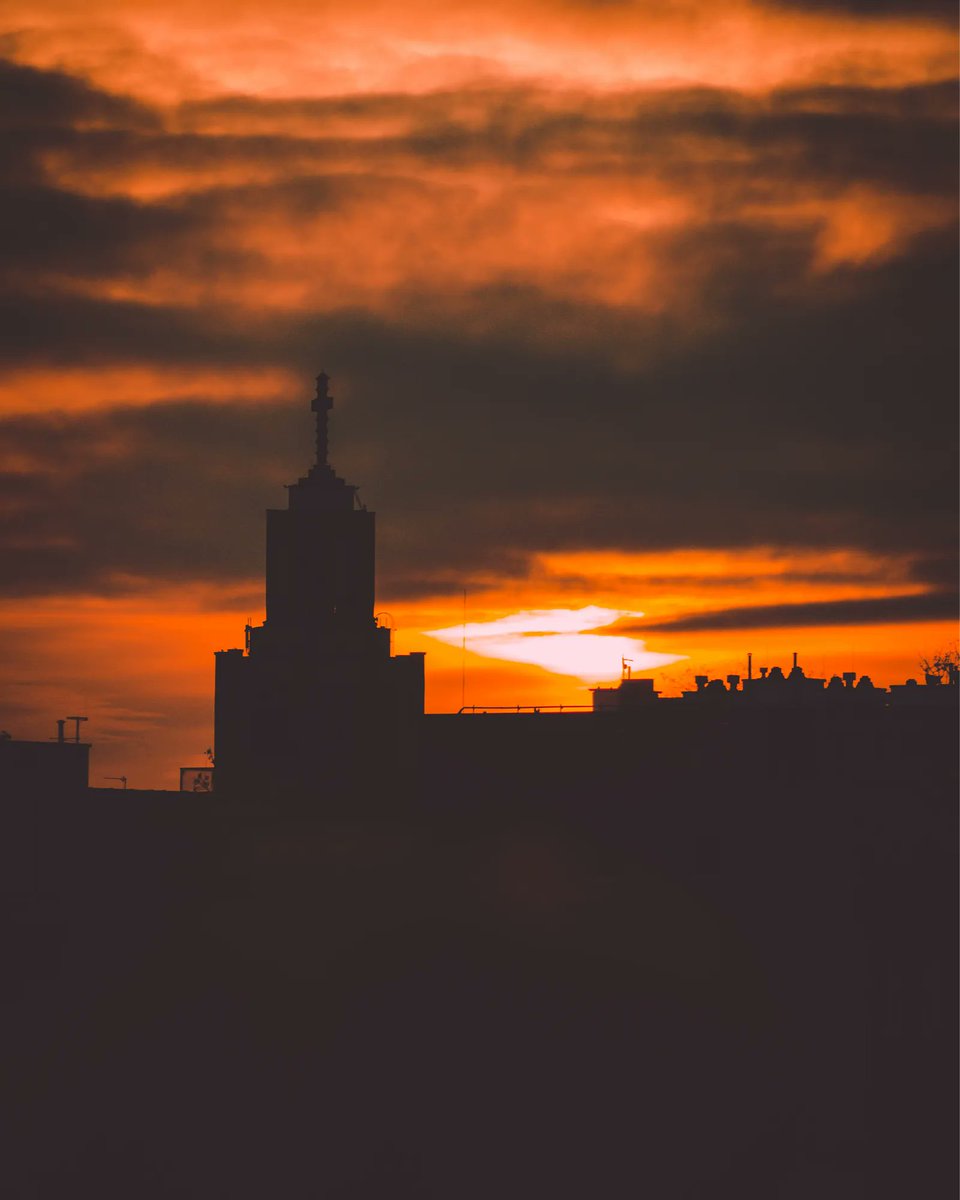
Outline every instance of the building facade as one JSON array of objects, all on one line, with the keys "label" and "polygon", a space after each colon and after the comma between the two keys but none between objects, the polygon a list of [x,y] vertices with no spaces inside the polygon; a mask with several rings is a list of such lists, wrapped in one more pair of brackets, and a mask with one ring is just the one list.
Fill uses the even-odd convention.
[{"label": "building facade", "polygon": [[[392,655],[390,630],[377,624],[374,614],[375,574],[375,516],[360,503],[356,488],[338,476],[328,461],[328,415],[333,403],[326,374],[320,373],[312,406],[316,419],[316,460],[306,475],[288,487],[288,508],[267,511],[266,578],[266,619],[261,626],[247,628],[244,648],[219,651],[216,656],[215,740],[216,791],[227,795],[309,799],[336,805],[358,786],[368,790],[378,776],[397,779],[413,756],[423,705],[423,654]],[[392,773],[383,772],[384,763],[392,764]]]}]

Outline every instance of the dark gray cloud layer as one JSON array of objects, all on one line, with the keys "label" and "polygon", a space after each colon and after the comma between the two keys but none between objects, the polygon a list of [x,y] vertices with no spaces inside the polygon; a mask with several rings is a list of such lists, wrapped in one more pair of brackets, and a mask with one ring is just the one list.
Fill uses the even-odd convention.
[{"label": "dark gray cloud layer", "polygon": [[[9,367],[141,364],[228,367],[284,366],[303,373],[304,391],[282,409],[192,401],[83,414],[12,417],[0,422],[0,442],[12,466],[1,478],[0,587],[18,594],[116,586],[117,577],[239,579],[261,573],[262,507],[284,503],[280,484],[297,477],[309,453],[308,380],[324,364],[343,400],[334,415],[335,462],[381,513],[383,592],[396,595],[458,587],[488,572],[523,573],[529,553],[556,549],[774,545],[847,546],[919,558],[918,577],[941,583],[952,576],[956,533],[956,239],[944,233],[916,237],[889,259],[812,274],[816,231],[748,220],[724,202],[719,180],[760,197],[771,179],[832,189],[868,182],[919,197],[950,198],[956,190],[952,88],[792,91],[757,101],[718,92],[688,90],[549,112],[529,90],[487,101],[484,122],[457,122],[455,96],[350,100],[353,113],[375,117],[385,105],[407,105],[409,133],[385,139],[176,134],[143,107],[101,94],[66,75],[6,67],[8,140],[0,212],[5,275],[0,287],[0,362]],[[209,248],[226,212],[271,205],[290,222],[349,204],[359,191],[420,188],[415,165],[494,163],[540,170],[566,148],[568,173],[622,170],[624,160],[657,160],[660,179],[694,192],[709,178],[702,217],[683,230],[644,235],[643,252],[682,273],[696,263],[696,312],[659,315],[558,298],[528,282],[507,279],[448,298],[410,287],[381,315],[347,308],[333,313],[261,314],[245,323],[209,309],[109,301],[56,285],[50,273],[78,282],[125,274],[134,279],[187,260],[213,274],[238,267],[237,252]],[[152,203],[71,192],[44,174],[44,155],[55,149],[86,169],[140,163],[182,168],[212,160],[294,164],[273,182],[215,187]],[[284,106],[238,98],[218,104],[225,115],[274,115]],[[302,102],[299,115],[322,123],[349,102]],[[350,153],[357,163],[346,176],[324,173],[323,157]],[[213,104],[193,108],[192,119],[217,115]],[[258,255],[250,249],[246,273],[256,275]]]},{"label": "dark gray cloud layer", "polygon": [[61,71],[36,69],[0,57],[0,87],[6,100],[0,113],[0,124],[10,128],[34,128],[40,131],[54,130],[87,122],[108,122],[129,127],[148,128],[158,126],[158,117],[147,108],[131,99],[104,92],[77,78]]},{"label": "dark gray cloud layer", "polygon": [[805,603],[747,606],[693,614],[665,621],[614,626],[612,632],[620,633],[689,632],[796,627],[880,624],[952,620],[958,617],[958,595],[956,591],[944,591],[915,595],[908,595],[837,601],[824,601]]},{"label": "dark gray cloud layer", "polygon": [[847,14],[862,17],[915,17],[921,14],[955,26],[957,19],[957,7],[951,0],[778,0],[780,7],[816,13]]},{"label": "dark gray cloud layer", "polygon": [[[954,449],[943,433],[952,425],[953,396],[936,388],[937,364],[926,377],[889,355],[883,340],[908,335],[911,323],[889,297],[903,289],[902,266],[875,273],[872,308],[858,322],[843,303],[830,312],[784,311],[757,324],[740,346],[722,337],[679,364],[669,352],[642,373],[616,372],[599,348],[532,346],[522,337],[473,340],[448,327],[400,329],[374,319],[343,316],[286,328],[280,359],[304,365],[304,393],[281,408],[193,401],[62,417],[12,418],[0,424],[0,442],[34,470],[0,478],[10,505],[1,577],[19,590],[97,587],[117,571],[156,577],[248,577],[262,570],[262,507],[285,503],[280,485],[302,473],[310,455],[309,377],[317,346],[333,347],[324,363],[343,384],[333,420],[334,460],[381,515],[382,583],[395,594],[457,586],[483,571],[522,572],[528,552],[617,546],[632,550],[680,546],[853,545],[881,553],[922,555],[924,578],[948,573],[956,527]],[[840,409],[811,345],[836,355],[833,341],[842,341],[854,357],[842,382],[858,392]],[[939,318],[933,273],[920,279],[935,311],[920,303],[911,320],[930,330]],[[201,357],[242,362],[257,346],[231,347],[221,334]],[[512,298],[532,321],[537,319],[538,297]]]}]

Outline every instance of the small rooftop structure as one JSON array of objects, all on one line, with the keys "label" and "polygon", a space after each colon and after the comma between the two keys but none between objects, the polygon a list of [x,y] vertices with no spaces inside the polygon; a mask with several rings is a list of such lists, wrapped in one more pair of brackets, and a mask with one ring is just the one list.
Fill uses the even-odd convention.
[{"label": "small rooftop structure", "polygon": [[593,712],[606,712],[629,711],[644,707],[658,700],[660,693],[654,690],[654,681],[650,678],[633,678],[626,672],[616,687],[600,688],[593,689]]}]

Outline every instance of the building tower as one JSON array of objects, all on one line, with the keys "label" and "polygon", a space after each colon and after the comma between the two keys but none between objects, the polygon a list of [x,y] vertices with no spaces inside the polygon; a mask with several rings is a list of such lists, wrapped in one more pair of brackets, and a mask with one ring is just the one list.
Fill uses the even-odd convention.
[{"label": "building tower", "polygon": [[374,783],[373,765],[390,762],[400,771],[415,744],[418,719],[423,713],[423,654],[391,656],[391,633],[374,620],[375,564],[375,516],[358,501],[357,490],[337,475],[328,460],[328,414],[333,405],[327,374],[319,374],[312,406],[316,421],[316,460],[306,475],[288,487],[288,508],[267,511],[266,580],[266,621],[260,626],[247,628],[246,648],[220,651],[216,657],[215,746],[217,792],[222,794],[281,800],[291,798],[335,805]]}]

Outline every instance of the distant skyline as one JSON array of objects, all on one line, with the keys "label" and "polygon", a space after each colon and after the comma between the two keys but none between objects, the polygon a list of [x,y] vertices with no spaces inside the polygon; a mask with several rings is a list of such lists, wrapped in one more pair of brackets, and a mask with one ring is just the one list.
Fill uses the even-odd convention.
[{"label": "distant skyline", "polygon": [[[714,4],[568,0],[432,4],[95,0],[85,4],[12,0],[0,22],[4,144],[0,432],[0,726],[20,737],[54,736],[56,718],[82,711],[94,749],[90,782],[125,773],[133,786],[176,786],[178,766],[201,763],[212,738],[213,651],[242,644],[244,622],[263,619],[263,514],[311,462],[311,378],[322,366],[332,375],[331,460],[378,515],[378,609],[390,613],[399,652],[426,650],[428,711],[475,703],[588,703],[589,648],[644,646],[658,689],[675,694],[697,673],[726,674],[753,660],[786,665],[793,650],[813,675],[856,669],[882,685],[920,675],[919,659],[957,641],[957,34],[955,4],[931,0],[718,0]],[[520,615],[591,608],[620,614],[594,626],[519,629]],[[495,659],[463,651],[454,632],[466,620],[488,653],[509,625],[526,643]],[[574,659],[537,656],[529,642],[578,636]]]}]

